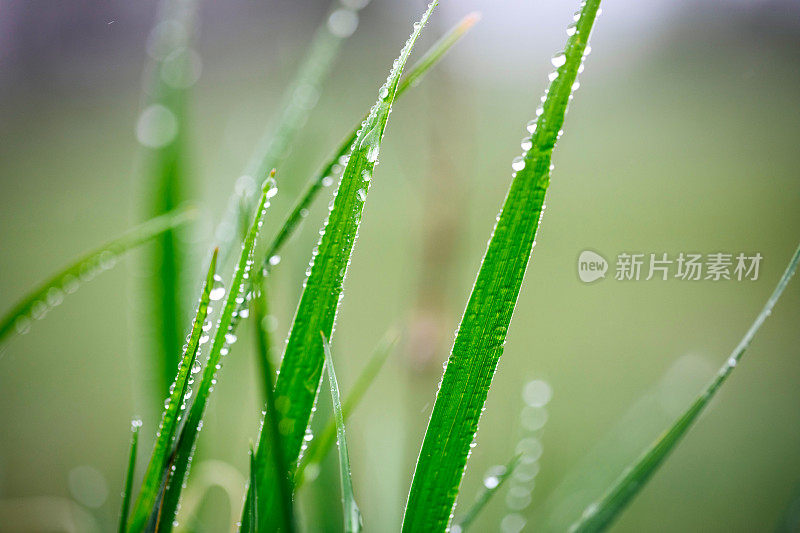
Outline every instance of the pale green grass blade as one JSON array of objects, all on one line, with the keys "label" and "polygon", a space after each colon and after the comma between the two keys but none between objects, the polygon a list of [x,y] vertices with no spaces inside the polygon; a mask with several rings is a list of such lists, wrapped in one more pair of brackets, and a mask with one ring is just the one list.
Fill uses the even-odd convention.
[{"label": "pale green grass blade", "polygon": [[269,169],[279,167],[293,145],[298,134],[307,120],[316,103],[324,82],[328,78],[343,43],[353,33],[337,27],[336,21],[348,16],[357,18],[360,11],[368,2],[347,3],[347,8],[335,0],[316,32],[295,77],[284,93],[279,119],[265,130],[240,178],[238,189],[229,200],[226,214],[216,231],[216,236],[220,241],[223,263],[239,235],[239,229],[243,228],[242,220],[246,220],[251,210],[251,205],[256,195],[256,184],[252,177],[264,175]]},{"label": "pale green grass blade", "polygon": [[343,411],[340,399],[338,384],[336,379],[330,347],[326,337],[321,333],[325,359],[325,367],[328,375],[330,386],[339,453],[340,470],[344,523],[344,533],[359,533],[362,529],[362,516],[355,500],[348,452],[347,447]]},{"label": "pale green grass blade", "polygon": [[203,334],[203,326],[207,317],[211,291],[213,287],[216,270],[218,250],[214,249],[188,341],[184,348],[175,378],[170,388],[170,393],[163,412],[154,447],[134,509],[130,522],[130,531],[142,530],[151,516],[164,480],[168,477],[173,440],[185,406],[186,394],[192,372],[200,367],[195,368],[200,339]]},{"label": "pale green grass blade", "polygon": [[[329,338],[332,332],[345,277],[382,139],[402,71],[415,42],[437,3],[434,0],[414,29],[390,72],[386,82],[378,91],[378,98],[355,141],[319,244],[315,251],[285,350],[276,386],[276,402],[281,416],[280,427],[284,442],[286,459],[294,472],[320,384],[324,358],[319,331]],[[263,524],[262,530],[274,529],[268,521],[274,517],[274,472],[269,476],[268,438],[259,438],[256,459],[267,475],[260,481],[259,516]]]},{"label": "pale green grass blade", "polygon": [[230,329],[234,314],[240,303],[236,299],[245,298],[245,280],[249,278],[253,265],[253,253],[266,210],[269,205],[269,200],[277,191],[273,173],[263,183],[261,197],[248,232],[244,240],[241,251],[218,322],[200,384],[197,388],[194,400],[179,435],[170,464],[172,471],[166,487],[158,515],[158,529],[165,532],[170,531],[174,522],[183,484],[188,471],[197,436],[199,432],[207,403],[216,381],[217,372],[221,366],[222,357],[227,354],[231,346],[236,340]]},{"label": "pale green grass blade", "polygon": [[[152,60],[145,68],[146,83],[142,109],[136,125],[137,136],[144,151],[144,165],[146,180],[146,204],[143,208],[149,217],[168,212],[185,203],[192,188],[189,177],[188,93],[196,78],[194,63],[196,54],[191,47],[195,36],[197,1],[193,0],[161,0],[154,26],[148,38],[147,49]],[[153,358],[156,371],[159,375],[157,397],[162,397],[172,383],[183,340],[184,317],[188,314],[185,295],[187,286],[184,271],[187,253],[186,246],[173,229],[159,236],[159,245],[150,258],[150,275],[148,282],[154,305],[147,305],[147,316],[150,320],[149,326],[157,341],[148,347],[148,356]]]},{"label": "pale green grass blade", "polygon": [[131,422],[131,438],[129,458],[122,494],[122,499],[118,530],[119,533],[126,533],[127,529],[127,524],[131,498],[138,446],[139,431],[140,431],[142,424],[141,420],[136,419]]},{"label": "pale green grass blade", "polygon": [[[255,295],[252,302],[253,312],[257,327],[255,328],[260,359],[263,372],[262,377],[266,403],[265,417],[270,445],[270,449],[275,451],[271,455],[273,459],[273,467],[279,474],[278,485],[283,531],[290,533],[294,531],[295,527],[292,480],[290,476],[290,469],[285,459],[282,438],[279,428],[279,421],[275,405],[274,382],[275,373],[272,367],[271,349],[267,330],[263,325],[263,321],[267,314],[267,297],[261,269],[256,269],[254,275]],[[251,486],[255,488],[254,480],[258,479],[254,454],[251,449],[251,470],[250,474]],[[257,516],[257,510],[249,506],[259,501],[252,491],[248,501],[248,510],[251,514],[251,518]],[[257,522],[249,524],[252,529],[256,528]]]},{"label": "pale green grass blade", "polygon": [[798,246],[778,284],[752,325],[730,355],[715,377],[677,421],[632,465],[627,469],[601,500],[586,508],[581,518],[571,527],[571,531],[589,532],[604,531],[644,486],[692,426],[736,366],[756,334],[771,312],[800,263],[800,246]]},{"label": "pale green grass blade", "polygon": [[599,4],[599,0],[587,0],[577,15],[575,26],[570,28],[565,52],[553,57],[553,63],[557,69],[538,117],[527,153],[513,162],[513,180],[487,249],[460,325],[436,400],[419,456],[406,508],[403,525],[403,532],[444,531],[448,525],[479,420],[498,361],[502,353],[508,329],[531,253],[550,177],[551,155],[562,126],[567,105],[572,92]]},{"label": "pale green grass blade", "polygon": [[[342,410],[345,422],[360,403],[364,395],[374,381],[388,357],[392,353],[397,341],[397,334],[391,333],[386,335],[372,355],[342,403]],[[303,482],[304,473],[307,467],[318,467],[336,441],[337,428],[335,419],[331,419],[318,437],[312,440],[302,457],[295,476],[295,484],[298,488]]]},{"label": "pale green grass blade", "polygon": [[[361,127],[360,122],[351,132],[340,145],[334,155],[317,175],[310,181],[301,197],[292,210],[279,231],[270,244],[265,256],[264,267],[268,271],[280,261],[280,253],[283,246],[300,224],[319,193],[334,182],[334,177],[339,174]],[[416,86],[428,70],[438,62],[467,32],[480,18],[479,13],[471,13],[465,17],[429,48],[426,52],[410,69],[407,75],[403,78],[398,86],[395,96],[395,101],[401,97],[408,89]]]},{"label": "pale green grass blade", "polygon": [[484,481],[484,486],[473,505],[469,509],[462,519],[458,521],[451,529],[451,533],[461,533],[467,530],[472,523],[481,513],[492,498],[502,487],[507,480],[511,477],[519,462],[521,456],[518,455],[513,458],[503,467],[503,471],[497,475],[491,476]]},{"label": "pale green grass blade", "polygon": [[122,254],[154,239],[173,228],[185,223],[194,217],[196,211],[181,209],[152,219],[128,231],[119,237],[85,254],[38,286],[24,297],[0,319],[0,343],[5,342],[14,333],[26,333],[30,328],[33,320],[43,318],[48,311],[61,303],[65,296],[76,291],[81,284],[92,279],[98,274],[114,266]]}]

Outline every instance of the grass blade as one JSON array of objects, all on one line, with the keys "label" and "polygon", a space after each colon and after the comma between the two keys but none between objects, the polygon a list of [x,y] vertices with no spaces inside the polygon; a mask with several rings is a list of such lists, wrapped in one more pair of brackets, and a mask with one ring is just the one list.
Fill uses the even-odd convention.
[{"label": "grass blade", "polygon": [[[392,333],[386,335],[368,361],[364,368],[357,378],[352,388],[342,403],[342,411],[345,422],[361,401],[365,393],[372,384],[389,356],[392,352],[397,341],[396,335]],[[335,442],[337,431],[336,422],[333,418],[325,427],[318,438],[313,439],[302,457],[295,476],[295,484],[297,488],[303,483],[303,476],[306,468],[313,465],[319,465]]]},{"label": "grass blade", "polygon": [[[279,419],[275,405],[274,378],[268,333],[263,324],[264,319],[267,315],[267,297],[264,287],[263,272],[257,268],[254,277],[254,283],[256,287],[255,295],[253,299],[253,310],[256,321],[256,332],[263,373],[263,382],[266,408],[264,416],[270,442],[270,449],[274,451],[271,455],[273,459],[273,468],[279,473],[278,486],[283,530],[290,533],[294,531],[294,514],[292,481],[289,468],[284,456],[284,448],[279,426]],[[258,479],[254,454],[251,449],[251,486],[257,488],[252,481]],[[249,496],[248,507],[258,501],[255,491]],[[250,507],[251,518],[257,517],[257,510]],[[249,524],[251,528],[255,529],[257,522]]]},{"label": "grass blade", "polygon": [[241,252],[217,326],[203,373],[196,395],[182,428],[170,462],[171,473],[158,514],[158,530],[167,532],[171,530],[176,514],[182,486],[189,468],[192,454],[208,400],[216,380],[216,374],[221,365],[221,360],[235,340],[230,330],[234,313],[239,305],[238,298],[245,298],[245,279],[249,278],[253,263],[253,254],[257,239],[270,198],[277,192],[273,170],[262,186],[262,194],[247,235],[243,243]]},{"label": "grass blade", "polygon": [[[340,145],[334,155],[317,175],[310,181],[301,197],[292,210],[279,231],[270,244],[265,256],[264,267],[268,272],[280,259],[280,250],[300,224],[319,193],[326,187],[332,184],[342,161],[346,159],[361,127],[360,122],[350,133]],[[416,86],[431,67],[435,65],[466,32],[480,20],[480,15],[476,12],[466,16],[435,43],[426,52],[411,68],[398,86],[394,99],[399,99],[408,89]]]},{"label": "grass blade", "polygon": [[120,255],[136,247],[152,240],[173,228],[185,223],[194,217],[194,210],[181,209],[152,219],[128,231],[119,237],[85,254],[38,286],[25,296],[0,319],[0,343],[4,342],[15,332],[22,334],[28,331],[33,319],[41,319],[52,308],[61,303],[65,295],[75,292],[83,282],[93,279],[98,273],[109,269],[115,265]]},{"label": "grass blade", "polygon": [[141,420],[136,419],[131,422],[131,438],[129,458],[123,489],[118,531],[120,533],[126,533],[127,529],[127,524],[133,483],[133,479],[135,472],[136,459],[138,448],[138,444],[139,432],[142,425]]},{"label": "grass blade", "polygon": [[[197,1],[161,0],[156,21],[148,40],[148,51],[153,59],[144,71],[147,81],[143,108],[136,125],[137,135],[145,153],[145,167],[148,180],[145,211],[150,217],[169,212],[185,202],[190,188],[188,161],[188,93],[195,80],[190,71],[194,52],[191,47],[194,38]],[[160,399],[173,381],[183,339],[183,321],[187,313],[185,298],[186,282],[183,270],[187,252],[175,230],[168,230],[159,237],[158,246],[151,255],[149,287],[156,305],[148,307],[147,315],[158,342],[149,347],[148,355],[154,359],[154,367],[159,375],[155,392]]]},{"label": "grass blade", "polygon": [[220,241],[223,262],[238,236],[238,229],[244,227],[241,221],[247,219],[251,210],[252,199],[256,196],[255,181],[249,178],[266,174],[272,168],[280,167],[290,148],[315,105],[323,83],[328,76],[344,41],[351,34],[335,31],[335,25],[328,24],[335,11],[346,11],[356,15],[368,3],[351,3],[346,7],[342,7],[334,0],[328,13],[317,30],[314,37],[294,79],[284,94],[281,114],[276,124],[269,126],[258,143],[243,173],[246,178],[241,180],[239,189],[230,199],[225,217],[217,229],[217,237]]},{"label": "grass blade", "polygon": [[164,480],[168,474],[170,456],[174,438],[182,410],[185,406],[186,394],[190,377],[193,372],[204,324],[206,320],[217,265],[218,249],[214,249],[188,341],[183,351],[176,376],[170,388],[170,394],[166,402],[153,451],[130,522],[130,529],[137,532],[143,528],[152,514]]},{"label": "grass blade", "polygon": [[321,333],[324,351],[326,371],[329,379],[336,429],[339,453],[344,523],[344,532],[349,533],[359,533],[362,529],[362,516],[355,500],[353,489],[350,465],[345,433],[344,417],[340,398],[338,385],[334,370],[330,346],[325,336]]},{"label": "grass blade", "polygon": [[446,531],[491,381],[500,357],[532,248],[549,182],[551,155],[563,123],[566,109],[599,5],[599,0],[587,0],[582,7],[563,53],[552,59],[557,69],[538,117],[528,153],[513,162],[513,180],[490,241],[461,322],[436,400],[417,463],[405,513],[403,532]]},{"label": "grass blade", "polygon": [[510,478],[519,462],[521,456],[518,455],[513,458],[503,467],[503,472],[490,478],[491,482],[484,481],[484,486],[473,505],[464,516],[450,531],[453,533],[461,533],[467,530],[470,525],[486,506],[491,499],[500,489],[506,481]]},{"label": "grass blade", "polygon": [[253,487],[253,490],[248,492],[248,497],[250,500],[248,508],[249,510],[249,527],[246,531],[246,533],[256,533],[255,527],[257,523],[257,507],[255,504],[257,500],[258,496],[256,484],[257,474],[257,468],[254,457],[255,453],[251,443],[249,455],[250,461],[249,460],[250,468],[249,486]]},{"label": "grass blade", "polygon": [[[378,98],[355,141],[320,241],[311,265],[285,350],[276,387],[276,403],[279,407],[286,460],[294,468],[298,458],[320,384],[324,357],[319,331],[330,338],[345,277],[382,139],[401,74],[414,43],[437,4],[434,0],[427,10],[403,48],[385,83],[379,90]],[[265,475],[260,485],[259,515],[264,530],[275,529],[266,522],[274,515],[274,475]],[[269,463],[267,444],[269,439],[259,438],[256,457],[260,469]]]},{"label": "grass blade", "polygon": [[698,396],[678,420],[630,467],[623,474],[600,501],[588,506],[579,520],[571,527],[571,531],[589,532],[604,531],[643,487],[691,427],[722,385],[728,378],[777,302],[800,263],[800,246],[798,246],[779,282],[763,308],[740,342],[734,349],[716,376]]}]

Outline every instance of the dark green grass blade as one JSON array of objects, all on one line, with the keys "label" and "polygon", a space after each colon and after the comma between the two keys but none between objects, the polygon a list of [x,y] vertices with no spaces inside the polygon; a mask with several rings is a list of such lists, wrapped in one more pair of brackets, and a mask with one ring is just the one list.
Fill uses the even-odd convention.
[{"label": "dark green grass blade", "polygon": [[126,533],[129,509],[130,505],[133,482],[135,471],[136,459],[138,448],[138,444],[139,432],[142,425],[141,420],[136,419],[131,422],[131,438],[129,458],[123,489],[118,531],[120,533]]},{"label": "dark green grass blade", "polygon": [[110,268],[115,265],[120,255],[138,246],[154,239],[165,232],[186,222],[194,217],[194,210],[183,209],[174,211],[152,219],[128,231],[121,236],[85,254],[34,289],[22,299],[0,319],[0,343],[4,342],[15,332],[22,333],[26,332],[34,318],[42,318],[47,311],[61,302],[66,294],[73,293],[83,282],[94,278],[97,274]]},{"label": "dark green grass blade", "polygon": [[644,486],[688,431],[731,373],[752,341],[755,335],[767,318],[796,270],[800,261],[800,246],[798,246],[778,284],[754,322],[711,382],[699,395],[679,419],[630,467],[623,474],[600,501],[588,506],[579,521],[571,527],[571,531],[592,532],[605,530]]},{"label": "dark green grass blade", "polygon": [[[265,421],[270,441],[270,449],[275,451],[272,455],[274,470],[279,473],[278,484],[283,531],[290,532],[295,530],[292,480],[290,476],[290,470],[284,456],[284,450],[275,403],[274,385],[274,371],[272,367],[270,344],[267,330],[262,323],[267,314],[267,297],[261,269],[257,269],[254,273],[254,283],[256,287],[256,293],[253,299],[253,310],[256,321],[256,331],[259,354],[263,372],[262,376],[265,395]],[[255,488],[254,480],[258,479],[254,454],[251,450],[251,470],[250,474],[251,486]],[[247,505],[252,518],[257,515],[257,510],[250,507],[259,500],[252,492]],[[250,523],[251,529],[256,527],[257,523]]]},{"label": "dark green grass blade", "polygon": [[359,533],[362,529],[362,516],[355,500],[348,452],[346,440],[344,418],[339,392],[338,384],[336,379],[330,347],[326,337],[321,333],[325,359],[325,367],[329,379],[339,452],[340,472],[344,522],[344,533]]},{"label": "dark green grass blade", "polygon": [[162,417],[154,447],[134,509],[130,522],[130,531],[138,531],[143,529],[154,509],[163,481],[167,477],[170,464],[169,457],[172,450],[174,436],[180,420],[182,410],[185,409],[185,397],[191,375],[196,359],[203,327],[206,319],[216,270],[218,251],[216,248],[212,255],[209,267],[188,341],[184,348],[178,368],[177,374],[170,388],[170,393]]},{"label": "dark green grass blade", "polygon": [[[395,346],[397,339],[396,335],[392,333],[385,336],[357,378],[342,404],[343,417],[345,421],[360,403],[365,393],[372,384]],[[295,476],[295,485],[300,486],[303,481],[303,474],[308,466],[319,465],[336,441],[337,428],[335,419],[331,419],[325,427],[318,438],[313,439],[302,457]]]},{"label": "dark green grass blade", "polygon": [[255,182],[249,178],[263,175],[272,168],[280,167],[315,105],[323,84],[331,71],[343,43],[349,36],[341,33],[331,31],[330,16],[336,10],[348,11],[355,14],[365,5],[343,8],[339,2],[334,0],[328,13],[317,30],[292,82],[287,88],[283,98],[280,115],[275,124],[271,124],[265,131],[257,145],[243,173],[244,179],[240,180],[240,186],[230,199],[227,212],[217,231],[217,238],[221,239],[222,257],[223,262],[238,236],[237,229],[243,226],[240,221],[250,216],[252,200],[256,195]]},{"label": "dark green grass blade", "polygon": [[[188,164],[188,96],[190,89],[184,69],[191,60],[191,47],[195,32],[197,0],[163,0],[160,4],[156,20],[148,41],[148,50],[153,59],[145,68],[146,84],[143,110],[137,125],[137,133],[143,143],[147,191],[144,209],[148,216],[155,216],[175,209],[187,200],[191,188]],[[158,377],[156,395],[161,399],[173,381],[183,339],[184,318],[188,313],[185,296],[186,284],[184,273],[187,252],[175,229],[162,234],[150,258],[150,277],[148,281],[154,305],[147,305],[147,316],[157,341],[148,347],[147,356],[152,357]],[[175,132],[171,139],[147,141],[141,130],[148,128],[144,115],[154,110],[173,126]]]},{"label": "dark green grass blade", "polygon": [[[270,244],[265,257],[264,268],[268,270],[280,260],[280,252],[283,246],[300,224],[319,193],[326,187],[333,183],[334,179],[341,171],[342,163],[347,157],[361,127],[360,122],[350,133],[340,145],[334,155],[317,175],[310,181],[300,199],[292,210],[279,231]],[[465,17],[428,49],[424,55],[414,64],[398,86],[395,96],[395,101],[401,97],[408,89],[417,85],[428,70],[438,62],[446,53],[480,18],[479,13],[471,13]]]},{"label": "dark green grass blade", "polygon": [[598,8],[599,0],[586,0],[563,54],[553,59],[558,75],[552,80],[531,141],[531,148],[522,159],[515,160],[513,180],[490,241],[460,325],[434,406],[416,467],[403,522],[403,532],[443,531],[447,528],[479,420],[498,361],[502,353],[507,332],[531,252],[550,178],[551,155],[563,123],[566,109]]},{"label": "dark green grass blade", "polygon": [[248,492],[248,497],[250,500],[248,507],[249,516],[248,517],[248,522],[249,526],[247,530],[244,530],[244,533],[256,533],[255,527],[257,523],[257,506],[255,505],[258,495],[255,484],[257,476],[257,468],[254,457],[255,453],[251,443],[249,455],[250,474],[249,479],[249,486],[253,486],[254,490]]},{"label": "dark green grass blade", "polygon": [[[355,141],[319,244],[314,256],[286,346],[276,386],[276,400],[281,418],[280,425],[285,447],[285,457],[294,472],[320,384],[324,357],[319,332],[330,337],[339,303],[344,279],[359,227],[361,216],[386,125],[402,71],[413,46],[436,4],[434,0],[404,46],[385,83],[379,90],[378,98]],[[260,530],[275,529],[268,522],[274,515],[274,473],[260,479],[259,518],[263,525]],[[260,468],[265,468],[270,463],[267,438],[259,438],[256,458]]]},{"label": "dark green grass blade", "polygon": [[227,353],[235,340],[231,335],[230,327],[234,313],[239,305],[238,298],[245,297],[245,278],[250,276],[253,263],[253,254],[257,239],[270,198],[277,192],[274,180],[271,176],[264,181],[261,197],[248,232],[243,244],[240,255],[217,326],[208,357],[195,397],[180,433],[169,466],[172,470],[158,513],[158,531],[170,532],[175,518],[182,488],[188,471],[193,451],[208,400],[213,388],[223,355]]},{"label": "dark green grass blade", "polygon": [[505,482],[510,478],[519,462],[521,456],[517,455],[508,462],[505,466],[502,473],[496,476],[494,482],[491,486],[485,485],[473,504],[464,516],[451,530],[454,533],[461,533],[467,530],[470,525],[481,513],[492,498],[502,487]]}]

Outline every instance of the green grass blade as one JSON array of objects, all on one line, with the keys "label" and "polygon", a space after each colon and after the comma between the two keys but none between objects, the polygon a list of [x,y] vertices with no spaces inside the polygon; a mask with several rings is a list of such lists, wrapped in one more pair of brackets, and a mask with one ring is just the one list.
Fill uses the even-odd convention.
[{"label": "green grass blade", "polygon": [[[281,416],[281,429],[284,439],[286,459],[294,471],[320,384],[324,357],[319,332],[327,336],[331,335],[346,272],[355,241],[373,171],[401,73],[418,36],[437,4],[434,0],[429,7],[409,38],[392,68],[386,82],[379,90],[378,98],[355,141],[320,241],[311,265],[285,350],[276,387],[276,400]],[[264,525],[263,530],[274,529],[266,523],[274,514],[274,475],[265,475],[260,485],[259,516]],[[256,458],[261,469],[268,464],[268,439],[259,438]]]},{"label": "green grass blade", "polygon": [[[278,485],[283,531],[290,533],[295,530],[292,480],[290,474],[290,470],[284,456],[284,448],[279,427],[279,421],[275,405],[274,378],[270,346],[267,329],[263,325],[263,321],[267,314],[267,296],[264,287],[263,272],[257,268],[254,274],[255,294],[253,301],[253,311],[256,322],[256,329],[257,341],[263,373],[263,382],[266,408],[264,416],[270,442],[270,448],[275,451],[272,455],[274,470],[279,473]],[[251,507],[259,499],[251,492],[247,505],[251,518],[257,516],[257,510]],[[253,480],[258,479],[254,455],[251,455],[251,486],[255,488]],[[254,529],[257,523],[250,523],[250,527]]]},{"label": "green grass blade", "polygon": [[344,523],[344,533],[359,533],[362,529],[362,516],[355,500],[352,482],[351,472],[346,440],[344,418],[339,392],[338,384],[335,375],[330,346],[323,333],[321,333],[325,359],[325,366],[329,380],[336,427],[339,455]]},{"label": "green grass blade", "polygon": [[248,508],[248,522],[249,526],[247,530],[243,530],[247,533],[256,533],[255,527],[257,523],[257,507],[256,503],[258,496],[256,488],[257,470],[257,466],[255,462],[255,452],[251,443],[249,455],[250,474],[249,479],[249,486],[253,487],[253,490],[248,492],[248,496],[249,500],[247,508]]},{"label": "green grass blade", "polygon": [[14,332],[21,333],[27,332],[33,320],[42,318],[48,310],[61,303],[65,295],[75,292],[82,282],[92,279],[100,272],[107,270],[115,265],[120,255],[128,251],[152,240],[173,228],[185,223],[195,216],[194,210],[181,209],[152,219],[131,229],[119,237],[85,254],[38,286],[25,296],[0,319],[0,343],[5,342]]},{"label": "green grass blade", "polygon": [[550,176],[551,155],[563,123],[566,109],[599,5],[599,0],[587,0],[582,7],[563,52],[552,59],[557,71],[551,83],[533,133],[530,150],[513,163],[513,180],[490,241],[461,322],[436,400],[417,463],[405,513],[403,532],[443,531],[447,528],[479,420],[504,343],[533,245]]},{"label": "green grass blade", "polygon": [[135,532],[142,529],[152,515],[163,481],[167,477],[170,464],[170,456],[173,444],[173,439],[180,420],[180,414],[185,407],[186,393],[191,375],[194,368],[204,324],[206,320],[217,265],[218,249],[214,249],[188,341],[184,348],[178,368],[177,374],[170,388],[170,393],[165,406],[154,447],[134,509],[130,522],[130,529]]},{"label": "green grass blade", "polygon": [[[301,129],[315,105],[323,84],[330,72],[343,43],[350,35],[333,30],[329,20],[334,11],[341,9],[357,14],[367,3],[344,8],[335,0],[316,32],[294,79],[288,87],[283,97],[282,110],[277,122],[266,129],[245,168],[243,176],[252,177],[264,175],[269,169],[279,167],[289,151]],[[226,258],[238,235],[237,229],[242,228],[241,220],[246,219],[251,211],[252,198],[256,197],[255,182],[248,177],[240,181],[241,185],[230,199],[227,212],[217,231],[217,238],[221,240],[222,258]]]},{"label": "green grass blade", "polygon": [[513,458],[503,467],[503,471],[497,475],[491,476],[484,481],[484,487],[476,499],[475,503],[470,508],[461,520],[459,520],[455,526],[451,528],[451,533],[461,533],[467,530],[468,528],[484,509],[492,498],[502,487],[505,482],[510,478],[519,462],[521,456],[518,455]]},{"label": "green grass blade", "polygon": [[[393,333],[386,335],[372,355],[342,403],[342,411],[345,422],[361,401],[365,393],[372,384],[389,356],[392,352],[397,341],[397,336]],[[300,486],[303,481],[303,476],[306,468],[313,465],[319,465],[336,441],[337,428],[335,419],[331,419],[318,437],[312,440],[302,457],[295,476],[295,485]]]},{"label": "green grass blade", "polygon": [[756,334],[771,312],[800,263],[800,246],[798,246],[779,282],[763,308],[740,342],[734,349],[716,376],[675,423],[630,467],[622,475],[601,500],[587,507],[580,519],[571,527],[571,531],[592,532],[605,530],[643,487],[687,432],[734,369]]},{"label": "green grass blade", "polygon": [[[280,250],[300,224],[319,193],[326,187],[332,184],[339,168],[348,155],[361,127],[360,122],[350,133],[340,145],[334,155],[317,175],[310,181],[301,197],[288,216],[278,233],[271,242],[265,255],[264,268],[268,270],[280,260]],[[399,99],[408,89],[416,86],[428,70],[438,62],[456,42],[460,40],[472,26],[480,20],[480,14],[472,13],[465,17],[429,48],[426,52],[409,70],[408,74],[403,78],[398,86],[394,99]]]},{"label": "green grass blade", "polygon": [[138,448],[138,444],[139,432],[142,425],[141,420],[136,419],[131,422],[131,438],[129,458],[123,489],[118,531],[120,533],[126,533],[129,509],[130,505],[133,482],[135,471],[136,459]]},{"label": "green grass blade", "polygon": [[[193,0],[163,0],[160,4],[156,20],[148,41],[148,51],[153,59],[146,68],[147,83],[144,98],[144,107],[137,123],[137,135],[144,149],[147,189],[145,211],[149,216],[156,216],[175,209],[186,201],[191,188],[188,164],[188,115],[190,87],[194,81],[188,72],[193,52],[191,47],[195,34],[197,1]],[[154,304],[146,309],[151,328],[157,341],[148,347],[148,356],[153,357],[155,370],[159,376],[155,393],[161,399],[174,379],[174,372],[183,342],[183,321],[188,312],[185,295],[186,285],[184,270],[187,252],[176,231],[170,230],[161,235],[150,259],[150,278],[148,282]]]},{"label": "green grass blade", "polygon": [[235,340],[230,329],[234,313],[239,305],[237,299],[245,297],[245,279],[249,278],[253,263],[253,253],[269,200],[276,192],[273,169],[272,175],[263,182],[261,197],[248,232],[244,240],[239,258],[217,326],[203,373],[195,397],[180,433],[169,466],[172,470],[158,514],[158,530],[166,532],[170,531],[176,514],[182,486],[189,468],[192,454],[208,400],[216,380],[216,375],[221,365],[222,357],[227,353]]}]

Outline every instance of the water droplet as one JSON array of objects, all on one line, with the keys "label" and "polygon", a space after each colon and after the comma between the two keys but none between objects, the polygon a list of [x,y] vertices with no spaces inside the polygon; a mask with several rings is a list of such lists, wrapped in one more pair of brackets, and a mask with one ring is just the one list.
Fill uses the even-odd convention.
[{"label": "water droplet", "polygon": [[321,183],[323,187],[329,187],[333,182],[333,178],[330,176],[326,176],[322,179]]},{"label": "water droplet", "polygon": [[234,344],[237,340],[237,336],[231,333],[226,333],[225,338],[226,343],[230,344]]},{"label": "water droplet", "polygon": [[527,383],[523,389],[523,399],[527,405],[535,407],[541,407],[547,404],[552,397],[552,389],[547,382],[540,380],[534,380]]},{"label": "water droplet", "polygon": [[526,137],[521,140],[521,145],[522,150],[526,151],[526,152],[532,148],[532,141],[531,137]]},{"label": "water droplet", "polygon": [[378,95],[380,99],[384,100],[388,97],[389,93],[388,88],[384,84],[379,90],[379,91]]},{"label": "water droplet", "polygon": [[520,171],[524,169],[525,167],[525,161],[523,157],[519,156],[513,159],[511,167],[512,166],[513,171]]},{"label": "water droplet", "polygon": [[362,201],[360,202],[365,202],[366,198],[366,193],[365,189],[362,188],[357,191],[358,198]]},{"label": "water droplet", "polygon": [[551,64],[556,68],[558,68],[562,66],[566,63],[566,57],[564,53],[562,53],[555,56],[551,59]]},{"label": "water droplet", "polygon": [[537,126],[537,121],[538,120],[534,119],[530,121],[529,121],[526,126],[527,131],[532,134],[535,133]]},{"label": "water droplet", "polygon": [[[212,287],[209,294],[209,299],[212,301],[219,301],[224,297],[225,293],[225,289],[220,277],[215,274],[213,282]],[[211,313],[211,309],[207,312]]]}]

